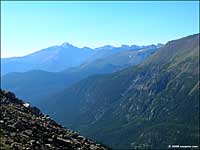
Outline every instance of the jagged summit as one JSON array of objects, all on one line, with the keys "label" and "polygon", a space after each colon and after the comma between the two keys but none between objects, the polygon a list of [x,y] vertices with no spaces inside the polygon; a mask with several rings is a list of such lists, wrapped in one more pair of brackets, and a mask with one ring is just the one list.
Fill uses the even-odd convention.
[{"label": "jagged summit", "polygon": [[17,99],[13,93],[6,91],[2,91],[0,88],[0,136],[1,134],[0,147],[2,149],[36,149],[40,150],[51,149],[67,149],[74,150],[72,149],[80,150],[87,149],[87,150],[91,149],[102,150],[106,149],[105,147],[90,140],[82,136],[75,132],[65,128],[58,124],[47,116],[42,114],[39,109],[35,107],[31,107],[28,103],[26,103],[21,100]]},{"label": "jagged summit", "polygon": [[65,42],[61,44],[62,47],[67,48],[76,47],[71,44],[67,42]]},{"label": "jagged summit", "polygon": [[115,47],[110,45],[106,45],[104,46],[95,48],[95,50],[98,50],[107,49],[107,50],[115,48]]}]

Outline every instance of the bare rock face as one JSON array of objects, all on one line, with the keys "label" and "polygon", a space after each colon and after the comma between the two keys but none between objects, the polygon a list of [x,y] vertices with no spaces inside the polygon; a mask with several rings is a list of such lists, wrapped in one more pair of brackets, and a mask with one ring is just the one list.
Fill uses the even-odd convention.
[{"label": "bare rock face", "polygon": [[50,119],[47,115],[43,115],[38,108],[32,107],[27,103],[25,103],[21,100],[17,99],[13,93],[6,91],[2,91],[0,88],[0,139],[1,137],[0,144],[0,149],[36,149],[40,150],[51,149],[87,150],[91,149],[94,150],[104,150],[107,148],[101,144],[97,144],[89,139],[82,136],[75,132],[65,128],[58,124],[54,121]]}]

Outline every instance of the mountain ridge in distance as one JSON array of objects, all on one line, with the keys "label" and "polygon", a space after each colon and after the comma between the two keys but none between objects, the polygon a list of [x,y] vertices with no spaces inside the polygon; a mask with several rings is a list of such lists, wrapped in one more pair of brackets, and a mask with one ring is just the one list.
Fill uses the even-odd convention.
[{"label": "mountain ridge in distance", "polygon": [[[89,59],[93,60],[105,57],[111,54],[118,53],[116,52],[125,50],[124,48],[120,47],[112,47],[111,49],[107,49],[105,45],[105,47],[96,48],[94,49],[87,47],[79,48],[70,44],[70,43],[66,42],[58,46],[52,46],[32,53],[24,56],[18,57],[5,58],[1,58],[2,68],[2,75],[5,75],[6,73],[13,72],[25,72],[31,70],[41,70],[53,72],[57,72],[72,67],[76,67],[83,63]],[[127,49],[131,50],[131,46]],[[138,46],[138,49],[143,47]]]},{"label": "mountain ridge in distance", "polygon": [[[199,146],[199,71],[199,34],[193,35],[169,42],[167,44],[145,60],[141,64],[110,74],[93,76],[83,80],[48,98],[43,109],[51,116],[61,123],[74,129],[85,135],[109,145],[111,148],[146,148],[144,149],[168,148],[168,145],[195,145]],[[68,111],[73,111],[73,114],[64,115]]]},{"label": "mountain ridge in distance", "polygon": [[85,62],[79,66],[67,69],[60,72],[50,72],[39,70],[34,70],[22,73],[8,73],[2,77],[2,88],[9,90],[17,94],[19,98],[24,99],[28,101],[32,104],[38,106],[39,103],[41,103],[40,101],[50,94],[53,94],[89,76],[97,74],[102,74],[111,73],[120,70],[129,66],[133,66],[141,63],[144,59],[158,50],[157,46],[147,46],[146,48],[135,50],[125,50],[119,49],[119,52],[103,53],[108,50],[101,50],[104,56],[98,59],[99,55],[95,58],[95,57]]}]

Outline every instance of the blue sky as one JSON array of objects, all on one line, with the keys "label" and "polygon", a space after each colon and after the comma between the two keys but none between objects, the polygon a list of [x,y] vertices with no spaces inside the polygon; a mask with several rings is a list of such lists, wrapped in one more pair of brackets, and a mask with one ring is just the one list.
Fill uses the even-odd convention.
[{"label": "blue sky", "polygon": [[165,43],[170,40],[179,38],[199,32],[198,2],[136,2],[62,2],[38,2],[34,1],[24,2],[8,2],[3,1],[1,7],[1,56],[3,57],[22,56],[47,47],[55,45],[59,45],[64,42],[68,42],[79,47],[87,46],[92,48],[110,44],[110,45],[119,46],[122,44],[133,45],[144,45],[160,43]]}]

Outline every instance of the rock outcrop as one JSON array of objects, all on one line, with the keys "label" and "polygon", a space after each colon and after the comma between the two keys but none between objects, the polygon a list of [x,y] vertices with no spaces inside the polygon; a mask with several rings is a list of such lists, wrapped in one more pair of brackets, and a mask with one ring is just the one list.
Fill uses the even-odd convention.
[{"label": "rock outcrop", "polygon": [[17,99],[13,93],[6,91],[2,91],[0,88],[0,149],[38,149],[42,150],[49,149],[67,149],[74,150],[72,149],[81,150],[90,150],[88,149],[97,150],[102,150],[106,149],[105,146],[96,143],[82,136],[75,132],[65,128],[58,124],[53,120],[46,115],[42,114],[39,109],[35,107],[31,107],[28,103],[26,103],[21,100]]}]

